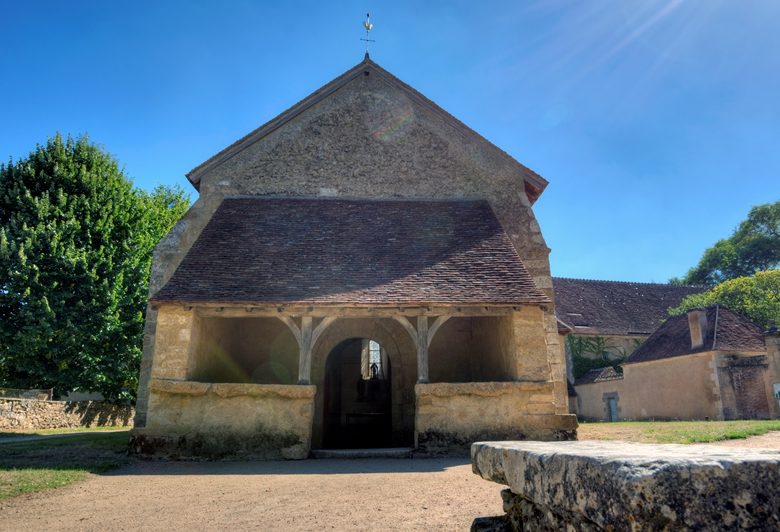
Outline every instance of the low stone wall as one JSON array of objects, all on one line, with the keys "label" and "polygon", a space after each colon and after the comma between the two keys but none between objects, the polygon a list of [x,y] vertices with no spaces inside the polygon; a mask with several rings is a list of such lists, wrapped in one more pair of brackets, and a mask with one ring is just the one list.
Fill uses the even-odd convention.
[{"label": "low stone wall", "polygon": [[479,382],[475,383],[441,383],[419,384],[415,385],[416,401],[416,446],[420,451],[430,454],[466,454],[474,441],[497,440],[522,440],[526,439],[545,440],[568,440],[576,438],[576,417],[572,415],[556,415],[553,400],[553,384],[545,382],[540,383],[524,382]]},{"label": "low stone wall", "polygon": [[198,458],[217,459],[227,458],[288,459],[307,458],[310,448],[316,386],[213,383],[151,379],[149,409],[145,427],[134,429],[131,448],[140,455],[166,456],[172,458]]},{"label": "low stone wall", "polygon": [[780,498],[776,495],[780,482],[780,451],[718,447],[702,445],[656,445],[601,442],[480,442],[471,446],[473,471],[485,479],[509,486],[502,494],[506,515],[497,517],[475,519],[471,530],[648,530],[780,530]]},{"label": "low stone wall", "polygon": [[128,405],[116,405],[101,401],[50,401],[26,399],[0,399],[0,430],[36,430],[45,429],[108,426],[133,426],[134,409]]}]

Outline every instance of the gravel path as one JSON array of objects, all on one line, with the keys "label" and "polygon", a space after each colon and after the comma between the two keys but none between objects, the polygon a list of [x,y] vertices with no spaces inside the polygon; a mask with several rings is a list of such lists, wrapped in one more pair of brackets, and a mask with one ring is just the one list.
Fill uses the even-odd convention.
[{"label": "gravel path", "polygon": [[206,530],[223,529],[246,530],[467,530],[475,517],[501,514],[500,485],[483,480],[473,474],[468,459],[441,458],[437,459],[411,459],[309,460],[297,462],[204,463],[190,462],[141,462],[105,475],[96,475],[83,482],[58,490],[22,496],[0,503],[0,530],[63,530],[108,531],[137,529],[150,530]]},{"label": "gravel path", "polygon": [[[88,480],[58,490],[22,496],[0,503],[0,531],[57,530],[77,531],[258,529],[265,530],[467,530],[475,517],[501,514],[500,485],[484,481],[473,474],[467,458],[440,458],[436,459],[410,459],[310,460],[295,462],[141,462],[105,475],[93,475]],[[779,431],[743,440],[733,440],[709,444],[736,447],[762,447],[780,449]]]}]

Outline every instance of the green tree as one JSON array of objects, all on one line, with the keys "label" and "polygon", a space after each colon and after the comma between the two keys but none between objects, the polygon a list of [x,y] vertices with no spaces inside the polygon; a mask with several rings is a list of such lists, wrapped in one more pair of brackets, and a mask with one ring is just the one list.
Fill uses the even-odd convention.
[{"label": "green tree", "polygon": [[762,327],[767,327],[773,322],[780,325],[780,270],[768,270],[754,275],[736,278],[724,282],[705,292],[688,296],[676,307],[669,309],[669,315],[676,315],[691,309],[705,307],[716,303],[724,306],[747,317]]},{"label": "green tree", "polygon": [[96,391],[115,401],[134,397],[140,361],[144,315],[153,247],[187,209],[188,202],[181,190],[159,187],[152,193],[135,190],[112,157],[84,137],[63,139],[59,134],[21,160],[0,166],[0,385],[23,388],[54,388],[57,395],[70,390]]},{"label": "green tree", "polygon": [[[628,357],[624,349],[613,346],[607,337],[595,336],[588,336],[568,335],[566,338],[567,346],[572,358],[572,374],[576,380],[591,370],[611,366],[619,373],[623,373],[620,364]],[[635,341],[635,348],[641,342]],[[612,350],[616,352],[611,354]]]},{"label": "green tree", "polygon": [[780,201],[773,203],[756,206],[751,209],[746,220],[741,223],[729,238],[718,241],[705,251],[698,265],[690,269],[683,279],[672,279],[673,284],[680,281],[684,284],[714,285],[733,278],[748,276],[760,271],[780,267]]}]

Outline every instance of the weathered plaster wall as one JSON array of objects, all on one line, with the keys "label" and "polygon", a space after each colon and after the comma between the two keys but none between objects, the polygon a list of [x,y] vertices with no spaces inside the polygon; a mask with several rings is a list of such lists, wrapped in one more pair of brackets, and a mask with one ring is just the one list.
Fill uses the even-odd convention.
[{"label": "weathered plaster wall", "polygon": [[108,426],[133,426],[134,409],[128,405],[115,405],[100,401],[52,401],[21,399],[0,399],[0,430],[10,429],[19,430],[32,430],[45,429]]},{"label": "weathered plaster wall", "polygon": [[188,373],[189,379],[204,382],[222,382],[272,384],[293,384],[297,383],[299,349],[295,338],[289,328],[278,318],[200,318],[197,325],[197,338]]},{"label": "weathered plaster wall", "polygon": [[166,454],[173,457],[208,457],[305,458],[309,453],[314,406],[315,386],[209,383],[160,379],[152,379],[150,389],[150,407],[145,428],[137,428],[134,432],[133,449],[140,454]]},{"label": "weathered plaster wall", "polygon": [[482,382],[478,383],[433,383],[416,385],[416,414],[415,435],[417,447],[428,453],[451,452],[467,452],[472,442],[486,440],[522,440],[526,439],[553,440],[575,439],[576,435],[576,417],[569,415],[556,415],[556,407],[553,401],[552,384],[545,382]]},{"label": "weathered plaster wall", "polygon": [[509,327],[509,319],[501,317],[484,317],[464,318],[459,317],[450,319],[439,329],[429,347],[429,382],[461,382],[506,381],[515,379],[513,342],[511,345],[502,344],[500,336],[508,334],[505,329]]},{"label": "weathered plaster wall", "polygon": [[[156,249],[149,293],[155,293],[170,277],[222,199],[230,195],[333,196],[380,199],[405,198],[448,199],[481,198],[489,201],[538,287],[553,299],[547,248],[524,190],[524,170],[515,164],[499,149],[453,125],[444,114],[414,100],[396,85],[374,73],[360,76],[253,145],[202,176],[200,198]],[[566,411],[565,385],[553,305],[551,303],[539,321],[550,338],[549,342],[534,342],[541,351],[530,356],[544,359],[549,371],[545,376],[534,359],[532,375],[519,374],[522,379],[553,381],[556,409],[562,413]],[[152,361],[159,339],[160,317],[155,309],[148,308],[138,397],[136,425],[145,424],[148,398],[148,381],[152,374]]]},{"label": "weathered plaster wall", "polygon": [[613,381],[598,382],[574,387],[577,393],[576,402],[577,407],[576,412],[579,418],[590,420],[600,420],[605,421],[609,420],[608,408],[606,398],[608,396],[616,397],[617,403],[618,420],[629,419],[635,419],[634,412],[630,412],[625,409],[624,402],[626,388],[624,384],[624,380],[611,380]]},{"label": "weathered plaster wall", "polygon": [[702,353],[637,364],[629,364],[624,367],[624,379],[577,386],[579,414],[585,418],[606,420],[604,393],[618,393],[618,419],[722,419],[720,391],[715,360],[712,352]]},{"label": "weathered plaster wall", "polygon": [[[618,419],[734,419],[748,417],[768,417],[770,413],[763,414],[771,397],[770,374],[767,368],[768,357],[758,353],[706,352],[695,354],[624,366],[624,379],[594,383],[576,386],[578,414],[585,419],[608,420],[605,395],[618,396]],[[748,386],[738,386],[741,378]]]}]

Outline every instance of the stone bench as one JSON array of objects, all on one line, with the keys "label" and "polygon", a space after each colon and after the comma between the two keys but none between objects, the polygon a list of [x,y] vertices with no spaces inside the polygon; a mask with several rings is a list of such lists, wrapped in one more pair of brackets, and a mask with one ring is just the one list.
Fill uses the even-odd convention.
[{"label": "stone bench", "polygon": [[506,515],[475,519],[471,530],[780,530],[780,451],[731,448],[702,445],[658,445],[612,442],[518,442],[477,442],[471,448],[473,472],[483,478],[509,486],[502,493]]}]

